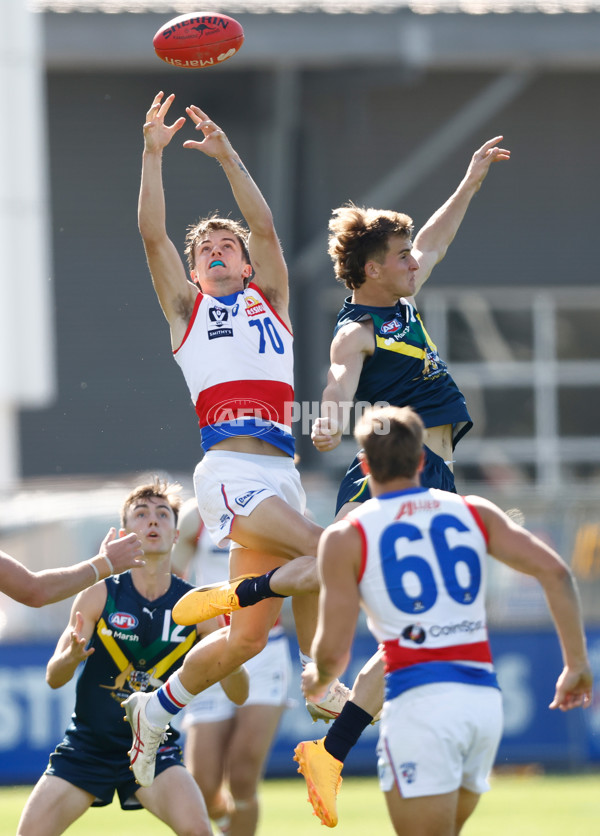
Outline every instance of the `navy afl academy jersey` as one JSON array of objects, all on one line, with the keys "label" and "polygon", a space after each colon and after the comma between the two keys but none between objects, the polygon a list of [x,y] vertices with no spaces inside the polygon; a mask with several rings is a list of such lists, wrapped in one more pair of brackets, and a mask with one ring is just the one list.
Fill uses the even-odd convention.
[{"label": "navy afl academy jersey", "polygon": [[[160,687],[170,674],[181,666],[185,655],[198,639],[195,625],[186,627],[175,624],[171,615],[173,606],[193,586],[172,574],[170,587],[164,595],[153,601],[146,600],[135,588],[129,571],[120,575],[106,579],[107,599],[90,644],[95,650],[85,661],[77,683],[75,709],[65,736],[75,737],[79,742],[89,741],[97,748],[113,751],[128,750],[131,745],[131,728],[123,719],[124,711],[120,703],[134,691],[150,691]],[[170,728],[168,742],[174,742],[180,734]]]},{"label": "navy afl academy jersey", "polygon": [[364,362],[354,400],[374,404],[381,401],[396,406],[411,406],[420,416],[427,428],[448,424],[453,425],[453,445],[472,427],[465,399],[448,371],[446,363],[441,359],[415,307],[402,298],[392,307],[372,307],[352,303],[348,296],[338,316],[334,334],[349,323],[372,319],[375,341],[375,352]]}]

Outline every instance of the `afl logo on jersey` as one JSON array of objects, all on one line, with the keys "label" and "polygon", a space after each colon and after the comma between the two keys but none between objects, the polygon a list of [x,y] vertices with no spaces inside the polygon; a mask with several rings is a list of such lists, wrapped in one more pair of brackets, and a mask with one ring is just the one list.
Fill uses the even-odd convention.
[{"label": "afl logo on jersey", "polygon": [[380,334],[385,335],[395,334],[403,328],[402,323],[396,318],[382,324],[380,328]]},{"label": "afl logo on jersey", "polygon": [[121,630],[131,630],[138,626],[138,619],[131,614],[122,612],[111,613],[108,620],[110,625],[114,628]]}]

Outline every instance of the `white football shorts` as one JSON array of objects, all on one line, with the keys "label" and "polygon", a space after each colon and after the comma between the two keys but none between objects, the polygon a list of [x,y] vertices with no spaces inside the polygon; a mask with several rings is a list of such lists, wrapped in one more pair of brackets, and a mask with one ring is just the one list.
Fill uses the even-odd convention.
[{"label": "white football shorts", "polygon": [[237,706],[229,700],[219,683],[214,684],[194,697],[185,710],[181,729],[186,729],[195,724],[223,721],[232,718],[238,709],[251,705],[285,706],[288,702],[288,695],[292,666],[288,641],[282,628],[276,628],[277,632],[260,653],[244,663],[249,675],[249,696],[243,706]]},{"label": "white football shorts", "polygon": [[288,457],[236,453],[227,451],[209,451],[197,465],[194,474],[194,487],[201,517],[214,543],[220,547],[225,547],[235,515],[247,516],[264,500],[272,496],[278,496],[302,515],[306,508],[306,497],[300,481],[300,477],[292,458]]},{"label": "white football shorts", "polygon": [[412,688],[384,704],[377,749],[379,782],[382,791],[386,792],[396,785],[402,797],[408,798],[449,793],[462,787],[478,795],[489,790],[488,777],[494,763],[502,732],[503,720],[501,691],[497,688],[452,682],[439,682]]}]

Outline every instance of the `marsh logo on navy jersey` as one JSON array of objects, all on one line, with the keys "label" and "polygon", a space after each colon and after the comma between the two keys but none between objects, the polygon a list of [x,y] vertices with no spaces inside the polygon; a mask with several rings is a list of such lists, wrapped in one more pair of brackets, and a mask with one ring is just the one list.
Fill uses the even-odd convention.
[{"label": "marsh logo on navy jersey", "polygon": [[114,628],[120,630],[131,630],[136,628],[138,624],[138,620],[134,615],[123,612],[115,612],[110,615],[108,619],[110,625]]},{"label": "marsh logo on navy jersey", "polygon": [[232,328],[225,325],[228,322],[229,314],[226,308],[215,306],[209,307],[209,317],[210,323],[208,333],[208,338],[211,339],[222,337],[233,337],[233,332]]}]

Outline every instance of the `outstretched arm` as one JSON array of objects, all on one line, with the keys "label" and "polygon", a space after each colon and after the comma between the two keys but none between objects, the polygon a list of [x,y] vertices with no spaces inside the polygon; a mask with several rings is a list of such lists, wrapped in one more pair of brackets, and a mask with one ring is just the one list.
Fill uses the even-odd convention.
[{"label": "outstretched arm", "polygon": [[491,555],[515,569],[536,578],[542,585],[560,641],[564,667],[557,681],[555,694],[550,709],[558,708],[564,711],[580,706],[588,707],[591,703],[592,685],[592,675],[587,654],[585,636],[579,599],[574,578],[569,568],[555,551],[529,532],[517,525],[492,503],[480,497],[466,497],[467,501],[477,509],[486,527],[489,537],[488,550]]},{"label": "outstretched arm", "polygon": [[306,698],[318,702],[324,695],[332,681],[342,674],[350,661],[352,644],[359,612],[360,599],[357,581],[362,551],[361,537],[356,528],[345,520],[326,528],[319,542],[317,563],[320,583],[318,623],[311,649],[311,655],[314,661],[306,666],[302,675],[302,689]]},{"label": "outstretched arm", "polygon": [[206,113],[196,106],[185,109],[205,138],[201,141],[186,140],[184,147],[198,150],[218,160],[226,175],[238,206],[250,230],[249,251],[256,284],[263,289],[272,305],[290,326],[288,313],[289,293],[287,268],[276,232],[271,211],[264,197],[244,165],[239,155],[233,148],[224,131],[210,119]]},{"label": "outstretched arm", "polygon": [[98,555],[73,566],[32,572],[8,554],[0,551],[0,590],[18,602],[36,608],[70,597],[104,578],[144,564],[141,542],[134,533],[115,540],[115,529],[111,528],[103,541]]},{"label": "outstretched arm", "polygon": [[155,97],[149,110],[143,127],[144,145],[141,182],[138,206],[138,224],[143,241],[154,287],[164,314],[170,326],[173,348],[179,347],[184,336],[198,290],[188,279],[183,263],[175,246],[168,236],[166,229],[166,213],[162,174],[162,152],[186,121],[182,116],[169,126],[164,123],[174,98],[173,93],[163,100],[164,94],[160,91]]},{"label": "outstretched arm", "polygon": [[314,446],[321,452],[333,450],[338,446],[349,423],[351,409],[365,359],[374,351],[374,338],[371,323],[365,322],[349,324],[340,330],[333,339],[330,352],[330,365],[327,382],[322,397],[320,415],[313,424],[311,435]]},{"label": "outstretched arm", "polygon": [[100,584],[90,589],[85,591],[76,598],[71,611],[69,623],[59,639],[55,650],[47,665],[46,680],[50,687],[54,689],[61,687],[71,680],[79,664],[95,651],[92,647],[88,649],[87,645],[93,634],[96,623],[102,612],[106,599],[107,592],[105,584]]},{"label": "outstretched arm", "polygon": [[413,254],[419,262],[419,269],[416,274],[417,281],[415,295],[426,281],[435,265],[443,259],[461,224],[471,200],[481,186],[493,162],[510,159],[510,151],[496,146],[504,137],[499,136],[489,140],[474,153],[464,178],[454,193],[429,219],[418,233],[414,242]]}]

